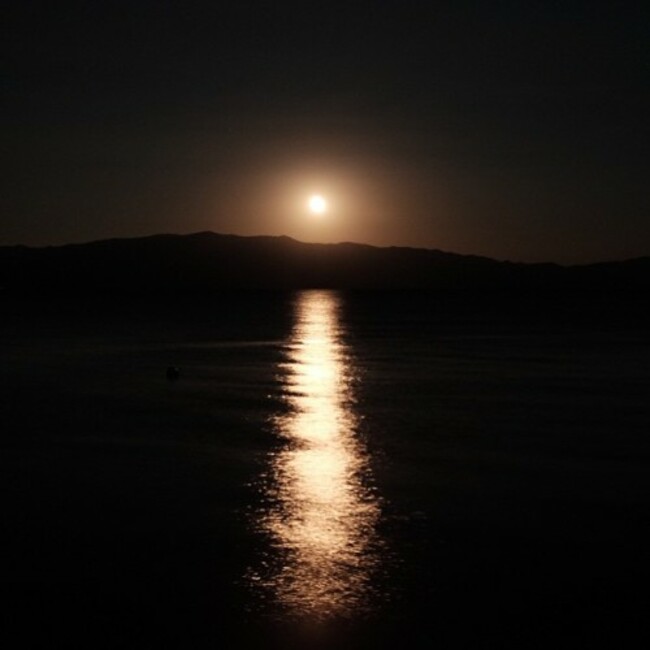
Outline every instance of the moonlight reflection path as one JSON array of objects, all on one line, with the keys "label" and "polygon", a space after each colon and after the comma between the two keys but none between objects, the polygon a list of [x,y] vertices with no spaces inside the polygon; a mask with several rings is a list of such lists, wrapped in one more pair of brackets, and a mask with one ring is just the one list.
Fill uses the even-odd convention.
[{"label": "moonlight reflection path", "polygon": [[293,616],[321,619],[356,616],[370,608],[373,574],[378,564],[379,541],[375,529],[380,513],[379,501],[367,484],[369,470],[367,453],[357,434],[358,417],[354,409],[354,390],[355,368],[342,339],[337,295],[323,290],[299,294],[296,305],[296,320],[285,363],[281,366],[285,397],[289,407],[288,413],[276,420],[276,430],[284,440],[282,448],[271,457],[265,496],[269,506],[257,522],[271,540],[274,552],[265,574],[254,575],[254,581],[269,592],[284,613]]}]

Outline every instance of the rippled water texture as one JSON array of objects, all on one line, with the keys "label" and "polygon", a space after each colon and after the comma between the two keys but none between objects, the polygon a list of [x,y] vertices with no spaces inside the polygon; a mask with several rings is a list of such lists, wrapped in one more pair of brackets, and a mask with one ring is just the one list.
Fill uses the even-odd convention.
[{"label": "rippled water texture", "polygon": [[295,322],[285,361],[279,367],[288,411],[274,421],[275,429],[282,441],[281,447],[272,455],[263,489],[268,508],[258,517],[258,526],[271,540],[272,552],[266,570],[254,575],[252,582],[266,591],[284,613],[293,617],[320,620],[357,616],[371,607],[373,574],[379,562],[379,541],[375,529],[380,513],[379,501],[369,486],[368,454],[358,435],[358,414],[355,410],[354,385],[358,378],[354,362],[344,342],[338,315],[338,297],[330,292],[314,291],[299,294],[295,307]]}]

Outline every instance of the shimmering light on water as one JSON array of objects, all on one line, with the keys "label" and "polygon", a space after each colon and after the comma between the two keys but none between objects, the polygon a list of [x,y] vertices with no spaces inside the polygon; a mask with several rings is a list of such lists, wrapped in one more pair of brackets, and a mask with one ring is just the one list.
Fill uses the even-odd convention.
[{"label": "shimmering light on water", "polygon": [[270,506],[261,517],[260,526],[271,538],[275,556],[271,561],[268,575],[256,575],[257,583],[268,590],[283,610],[292,615],[319,619],[354,616],[370,607],[373,573],[377,566],[379,545],[375,527],[380,514],[379,501],[368,486],[369,473],[367,453],[357,434],[358,417],[354,407],[354,363],[342,339],[337,295],[323,290],[300,293],[296,306],[296,319],[286,361],[281,368],[289,412],[276,420],[277,431],[284,440],[282,448],[272,457],[266,493]]}]

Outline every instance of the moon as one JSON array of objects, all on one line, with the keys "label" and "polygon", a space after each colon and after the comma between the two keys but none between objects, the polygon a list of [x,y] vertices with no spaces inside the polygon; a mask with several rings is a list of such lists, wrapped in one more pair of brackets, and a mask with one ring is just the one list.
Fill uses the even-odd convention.
[{"label": "moon", "polygon": [[327,211],[328,205],[326,200],[323,196],[319,195],[312,195],[309,199],[307,204],[309,210],[312,214],[321,215]]}]

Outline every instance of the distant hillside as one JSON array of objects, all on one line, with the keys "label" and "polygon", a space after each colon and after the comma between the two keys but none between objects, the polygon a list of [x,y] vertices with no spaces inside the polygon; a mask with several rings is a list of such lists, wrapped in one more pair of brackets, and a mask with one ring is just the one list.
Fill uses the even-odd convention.
[{"label": "distant hillside", "polygon": [[0,286],[5,295],[95,292],[99,294],[204,292],[213,290],[331,288],[356,289],[423,289],[491,291],[563,291],[634,291],[650,289],[650,258],[575,267],[563,267],[552,264],[517,264],[432,250],[394,247],[382,248],[350,243],[332,244],[307,244],[285,237],[243,237],[205,232],[189,235],[157,235],[143,238],[106,240],[83,244],[31,249],[23,246],[0,247]]}]

